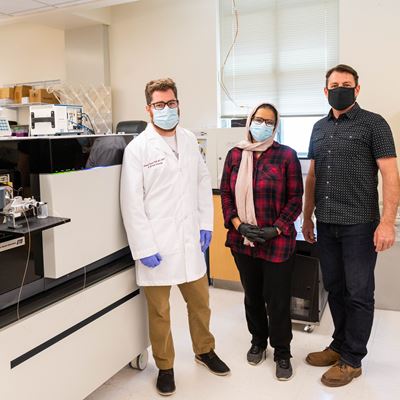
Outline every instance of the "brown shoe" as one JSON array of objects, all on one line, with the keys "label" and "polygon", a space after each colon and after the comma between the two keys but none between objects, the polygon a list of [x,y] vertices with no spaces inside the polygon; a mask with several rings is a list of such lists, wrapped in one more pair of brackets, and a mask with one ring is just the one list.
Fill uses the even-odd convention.
[{"label": "brown shoe", "polygon": [[318,352],[309,353],[306,358],[306,362],[311,365],[316,366],[322,366],[320,367],[330,366],[336,363],[340,358],[340,354],[328,347],[325,350]]},{"label": "brown shoe", "polygon": [[330,368],[322,377],[321,380],[324,385],[331,387],[338,387],[343,386],[351,382],[355,378],[360,376],[362,372],[361,367],[357,368],[354,368],[347,364],[339,360],[335,365]]}]

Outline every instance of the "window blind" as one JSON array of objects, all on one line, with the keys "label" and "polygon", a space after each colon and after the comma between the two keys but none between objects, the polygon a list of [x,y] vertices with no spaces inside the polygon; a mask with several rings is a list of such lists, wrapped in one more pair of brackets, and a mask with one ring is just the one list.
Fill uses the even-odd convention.
[{"label": "window blind", "polygon": [[[282,115],[318,115],[325,114],[329,108],[323,93],[326,71],[338,62],[338,0],[235,0],[239,23],[238,37],[235,45],[224,67],[223,82],[233,100],[233,103],[221,89],[221,117],[246,115],[254,105],[263,101],[274,103]],[[232,0],[220,0],[220,59],[222,64],[235,37],[236,25]]]}]

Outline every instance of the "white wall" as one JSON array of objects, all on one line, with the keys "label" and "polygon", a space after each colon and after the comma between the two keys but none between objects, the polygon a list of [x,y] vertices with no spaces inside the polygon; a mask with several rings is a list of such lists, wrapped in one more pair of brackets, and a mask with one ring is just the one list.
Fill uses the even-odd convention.
[{"label": "white wall", "polygon": [[56,29],[38,25],[26,24],[15,24],[15,25],[0,26],[0,48],[2,56],[0,64],[0,84],[11,84],[17,82],[23,82],[58,79],[65,79],[64,35],[64,31],[60,29]]},{"label": "white wall", "polygon": [[[400,103],[399,99],[400,87],[399,73],[400,69],[400,55],[399,51],[400,27],[398,19],[400,12],[400,2],[396,0],[340,0],[340,62],[350,64],[359,72],[361,89],[359,102],[362,107],[381,114],[387,120],[393,131],[398,155],[398,163],[400,166]],[[399,309],[398,283],[400,279],[400,271],[398,267],[400,250],[399,242],[394,248],[379,255],[375,274],[376,286],[376,307],[386,309]]]},{"label": "white wall", "polygon": [[340,25],[339,61],[353,66],[359,74],[360,78],[361,91],[359,97],[359,102],[362,107],[380,114],[387,120],[392,129],[395,139],[398,155],[398,161],[400,166],[400,82],[399,78],[400,62],[399,42],[400,38],[400,2],[396,0],[340,0],[339,26]]},{"label": "white wall", "polygon": [[136,3],[113,7],[110,31],[110,53],[111,79],[113,91],[113,116],[114,124],[121,120],[138,119],[146,119],[144,89],[147,82],[155,78],[170,77],[176,81],[178,88],[178,94],[181,104],[181,124],[191,129],[203,129],[217,126],[217,78],[216,37],[217,19],[216,14],[217,0],[144,0]]},{"label": "white wall", "polygon": [[110,85],[109,57],[108,26],[101,24],[97,25],[67,30],[65,32],[65,49],[66,71],[66,81],[74,84],[79,83],[92,84],[96,85],[101,84]]},{"label": "white wall", "polygon": [[[144,109],[144,85],[151,79],[169,76],[176,80],[181,102],[182,124],[192,129],[215,128],[218,114],[217,69],[217,0],[142,0],[136,3],[113,7],[112,12],[110,33],[111,77],[113,92],[114,122],[126,119],[147,119]],[[339,28],[340,45],[339,61],[354,66],[360,75],[361,92],[359,100],[361,106],[381,114],[387,119],[393,130],[398,150],[400,147],[400,109],[394,95],[400,91],[400,82],[397,78],[397,74],[400,69],[400,54],[397,50],[400,36],[400,25],[397,20],[400,13],[400,2],[396,0],[340,0]]]},{"label": "white wall", "polygon": [[[65,79],[64,35],[64,31],[60,29],[51,28],[39,25],[23,23],[25,24],[19,24],[0,26],[0,48],[2,56],[0,64],[0,85],[10,85],[17,83],[59,79]],[[18,112],[4,108],[0,110],[0,116],[22,123],[27,123],[28,117],[28,109],[22,109]]]}]

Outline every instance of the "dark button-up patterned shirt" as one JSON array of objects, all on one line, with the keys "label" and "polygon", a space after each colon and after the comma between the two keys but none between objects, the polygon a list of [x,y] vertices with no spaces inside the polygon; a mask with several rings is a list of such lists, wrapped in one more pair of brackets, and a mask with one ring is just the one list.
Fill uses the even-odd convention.
[{"label": "dark button-up patterned shirt", "polygon": [[243,238],[233,226],[231,220],[238,215],[235,198],[235,189],[237,177],[242,155],[242,150],[238,148],[230,149],[226,159],[221,184],[221,197],[225,226],[228,230],[226,245],[236,252],[278,263],[287,260],[294,251],[296,240],[296,231],[294,227],[294,222],[300,213],[302,206],[303,183],[300,164],[295,151],[289,147],[274,142],[272,146],[260,155],[257,160],[254,156],[253,173],[253,191],[256,219],[259,227],[276,226],[281,230],[282,234],[261,245],[255,242],[255,247],[245,246],[243,242]]},{"label": "dark button-up patterned shirt", "polygon": [[331,110],[328,116],[318,121],[314,126],[311,136],[308,157],[315,160],[315,174],[316,178],[315,197],[315,214],[319,222],[348,225],[379,220],[379,211],[377,186],[378,182],[378,168],[376,160],[385,157],[396,157],[395,147],[392,134],[389,126],[382,116],[362,109],[356,104],[348,112],[335,119]]}]

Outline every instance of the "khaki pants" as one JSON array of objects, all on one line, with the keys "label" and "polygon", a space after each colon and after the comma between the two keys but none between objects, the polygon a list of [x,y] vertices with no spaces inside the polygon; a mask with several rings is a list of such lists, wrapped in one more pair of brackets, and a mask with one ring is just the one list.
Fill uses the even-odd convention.
[{"label": "khaki pants", "polygon": [[[156,364],[159,369],[168,369],[173,368],[175,354],[174,349],[170,323],[170,306],[169,301],[171,286],[145,286],[143,288],[147,300],[149,321],[149,331],[153,354]],[[190,332],[191,336],[193,349],[195,354],[201,354],[206,353],[215,348],[215,340],[209,329],[210,316],[208,282],[206,275],[198,280],[178,285],[182,295],[187,305]]]}]

